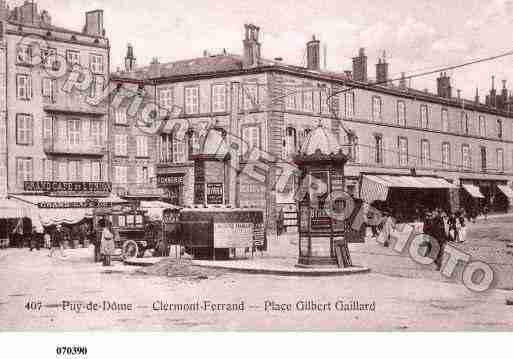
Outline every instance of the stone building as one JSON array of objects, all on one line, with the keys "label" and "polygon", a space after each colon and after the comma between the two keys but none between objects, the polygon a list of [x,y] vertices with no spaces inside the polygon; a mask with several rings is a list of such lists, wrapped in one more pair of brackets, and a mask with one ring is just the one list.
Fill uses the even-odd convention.
[{"label": "stone building", "polygon": [[[344,143],[351,160],[346,166],[346,190],[358,197],[360,174],[371,173],[407,174],[413,173],[439,176],[458,186],[463,185],[493,207],[498,197],[510,195],[513,176],[513,117],[510,97],[506,89],[498,96],[493,86],[486,104],[479,101],[479,95],[472,101],[453,96],[450,78],[443,72],[437,82],[438,93],[434,94],[409,88],[404,76],[397,85],[388,76],[389,65],[384,55],[376,64],[377,80],[372,82],[367,73],[367,57],[363,48],[353,60],[353,71],[331,72],[320,69],[320,41],[314,38],[306,44],[307,67],[287,65],[281,59],[269,60],[261,56],[262,50],[258,26],[246,25],[243,41],[243,56],[226,53],[211,55],[205,52],[203,57],[161,64],[157,62],[145,67],[128,67],[112,76],[117,83],[143,88],[153,95],[159,107],[159,121],[164,119],[154,137],[158,141],[154,147],[156,185],[164,189],[168,200],[181,205],[208,204],[196,199],[194,186],[195,164],[192,159],[212,127],[224,130],[228,135],[240,140],[234,144],[240,151],[232,151],[230,173],[224,174],[223,201],[226,205],[259,207],[267,209],[269,224],[273,223],[277,208],[294,202],[292,192],[275,191],[273,185],[285,163],[290,163],[310,131],[319,124],[329,129]],[[188,136],[177,136],[176,122],[186,124]],[[245,151],[253,147],[263,152]],[[210,187],[215,192],[219,183]],[[176,110],[170,118],[168,110]],[[261,170],[246,171],[257,166]],[[208,186],[200,190],[209,192]]]},{"label": "stone building", "polygon": [[[0,194],[26,193],[24,184],[28,181],[91,182],[97,183],[109,181],[107,151],[108,107],[106,103],[95,104],[90,100],[100,95],[109,78],[110,46],[103,24],[103,10],[95,10],[86,13],[82,30],[71,30],[52,25],[51,15],[45,10],[39,11],[36,2],[26,0],[22,5],[10,8],[4,0],[0,0],[0,137]],[[78,74],[87,75],[77,82]]]}]

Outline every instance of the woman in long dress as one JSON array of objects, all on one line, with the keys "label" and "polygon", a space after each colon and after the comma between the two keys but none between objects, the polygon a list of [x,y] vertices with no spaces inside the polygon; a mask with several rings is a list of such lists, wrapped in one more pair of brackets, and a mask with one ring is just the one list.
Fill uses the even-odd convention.
[{"label": "woman in long dress", "polygon": [[101,233],[101,253],[103,257],[103,266],[111,266],[111,257],[114,252],[115,248],[114,241],[114,236],[111,230],[111,226],[110,222],[107,222]]}]

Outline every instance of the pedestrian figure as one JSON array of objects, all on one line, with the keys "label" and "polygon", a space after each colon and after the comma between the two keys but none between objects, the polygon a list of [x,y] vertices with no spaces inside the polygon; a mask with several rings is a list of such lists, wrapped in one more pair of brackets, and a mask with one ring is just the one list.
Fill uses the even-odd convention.
[{"label": "pedestrian figure", "polygon": [[382,235],[384,239],[383,242],[384,247],[389,247],[390,243],[391,235],[394,229],[394,221],[392,217],[389,212],[384,212],[385,217],[383,222],[383,227],[381,231],[381,235]]},{"label": "pedestrian figure", "polygon": [[46,230],[45,229],[43,238],[44,240],[44,248],[49,249],[51,249],[51,237],[48,231]]},{"label": "pedestrian figure", "polygon": [[43,238],[42,239],[44,231],[42,227],[33,227],[32,232],[32,234],[30,240],[30,250],[31,252],[34,248],[39,251],[40,249]]},{"label": "pedestrian figure", "polygon": [[460,215],[457,220],[457,226],[459,226],[458,233],[458,242],[461,243],[465,242],[467,229],[465,218],[463,214],[460,214]]},{"label": "pedestrian figure", "polygon": [[434,261],[438,270],[440,271],[442,267],[442,262],[446,244],[446,239],[445,226],[444,221],[442,217],[442,213],[441,209],[437,209],[435,213],[432,226],[433,226],[432,233],[433,231],[433,236],[438,243],[438,252]]},{"label": "pedestrian figure", "polygon": [[484,219],[486,222],[488,218],[488,214],[489,210],[488,205],[485,205],[483,208],[483,213]]},{"label": "pedestrian figure", "polygon": [[55,250],[59,249],[62,257],[65,257],[64,250],[64,233],[60,224],[57,224],[55,232],[54,230],[53,236],[51,242],[51,248],[49,256],[52,257]]},{"label": "pedestrian figure", "polygon": [[456,239],[457,235],[456,220],[456,215],[455,213],[451,213],[449,216],[448,220],[447,218],[447,223],[449,227],[449,241],[454,242]]},{"label": "pedestrian figure", "polygon": [[111,230],[111,224],[107,220],[107,222],[101,233],[101,253],[103,257],[103,266],[111,266],[111,257],[114,252],[115,248],[114,241],[114,236]]},{"label": "pedestrian figure", "polygon": [[12,232],[13,242],[14,242],[14,246],[18,248],[22,248],[23,246],[23,224],[22,219],[19,219],[15,227]]}]

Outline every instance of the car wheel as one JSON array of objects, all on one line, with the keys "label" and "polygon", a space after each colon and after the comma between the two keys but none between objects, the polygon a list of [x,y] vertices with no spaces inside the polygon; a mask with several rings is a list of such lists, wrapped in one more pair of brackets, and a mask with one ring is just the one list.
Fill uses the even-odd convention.
[{"label": "car wheel", "polygon": [[122,248],[122,253],[123,259],[128,259],[135,258],[139,255],[139,250],[138,246],[136,242],[132,240],[127,240],[129,241],[124,242]]}]

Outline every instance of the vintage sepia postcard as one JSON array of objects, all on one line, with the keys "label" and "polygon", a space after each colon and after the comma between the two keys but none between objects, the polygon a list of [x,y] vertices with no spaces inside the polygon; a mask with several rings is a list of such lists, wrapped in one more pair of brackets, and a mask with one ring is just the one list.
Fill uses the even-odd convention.
[{"label": "vintage sepia postcard", "polygon": [[[513,46],[508,41],[513,23],[513,1],[367,0],[230,1],[0,0],[0,332],[240,331],[265,332],[291,331],[327,332],[512,331],[513,324]],[[87,347],[62,345],[55,348],[57,357],[87,356]]]}]

